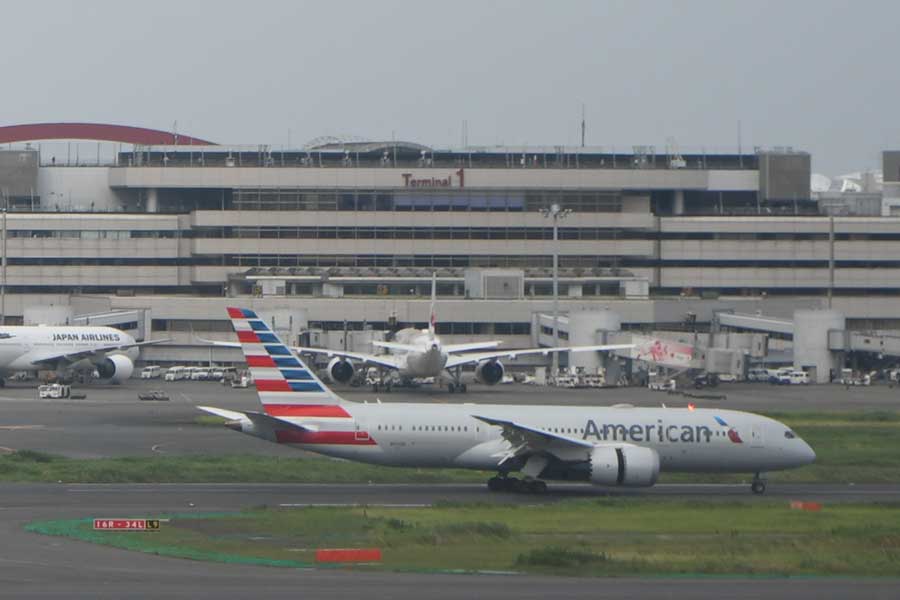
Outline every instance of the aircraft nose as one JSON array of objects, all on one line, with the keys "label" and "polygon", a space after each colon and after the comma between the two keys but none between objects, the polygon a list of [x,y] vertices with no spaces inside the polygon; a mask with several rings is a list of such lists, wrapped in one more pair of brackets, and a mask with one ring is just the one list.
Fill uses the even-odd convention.
[{"label": "aircraft nose", "polygon": [[816,459],[816,453],[806,442],[801,440],[801,445],[798,451],[799,458],[802,464],[809,464],[813,463]]}]

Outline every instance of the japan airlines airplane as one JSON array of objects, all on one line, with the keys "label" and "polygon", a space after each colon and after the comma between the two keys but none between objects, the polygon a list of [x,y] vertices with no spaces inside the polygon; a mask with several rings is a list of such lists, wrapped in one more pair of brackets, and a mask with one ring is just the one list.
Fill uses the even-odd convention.
[{"label": "japan airlines airplane", "polygon": [[64,377],[71,371],[97,371],[100,378],[120,383],[130,377],[141,346],[161,343],[169,340],[136,342],[133,337],[114,328],[99,326],[1,326],[0,331],[0,386],[4,386],[4,378],[15,372],[51,370]]},{"label": "japan airlines airplane", "polygon": [[[784,424],[769,418],[734,410],[569,406],[383,403],[363,404],[347,402],[331,391],[250,309],[227,309],[255,383],[264,410],[240,412],[202,406],[198,409],[229,419],[228,427],[257,437],[334,457],[389,466],[479,469],[499,473],[488,481],[489,490],[544,492],[547,480],[584,481],[603,486],[653,486],[661,471],[754,473],[752,492],[761,494],[765,489],[765,472],[807,465],[816,459],[813,450]],[[523,480],[509,476],[514,472],[522,473]]]},{"label": "japan airlines airplane", "polygon": [[[631,344],[562,347],[476,352],[472,351],[492,349],[500,345],[500,341],[490,341],[461,344],[443,344],[435,331],[436,280],[433,275],[430,321],[427,329],[406,328],[397,332],[393,341],[372,341],[374,346],[388,350],[389,354],[372,354],[308,347],[292,347],[295,352],[324,355],[330,360],[327,366],[328,377],[334,382],[349,383],[359,366],[374,366],[397,374],[404,385],[416,379],[433,378],[437,380],[446,373],[451,377],[447,387],[450,392],[465,392],[468,388],[462,380],[462,368],[467,365],[475,365],[474,377],[477,382],[491,386],[502,381],[505,371],[501,359],[515,359],[519,356],[538,354],[546,355],[558,352],[575,352],[629,350],[635,347]],[[232,342],[199,340],[216,346],[235,347],[239,345]],[[385,388],[390,390],[390,379]]]}]

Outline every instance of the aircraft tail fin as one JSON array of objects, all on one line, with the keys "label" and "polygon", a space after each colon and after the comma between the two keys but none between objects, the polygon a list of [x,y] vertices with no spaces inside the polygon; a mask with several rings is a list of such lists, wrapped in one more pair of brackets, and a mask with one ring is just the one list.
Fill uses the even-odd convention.
[{"label": "aircraft tail fin", "polygon": [[431,299],[428,331],[433,338],[435,334],[436,322],[436,272],[432,272]]},{"label": "aircraft tail fin", "polygon": [[277,417],[326,416],[344,416],[339,405],[345,401],[327,387],[299,357],[295,355],[253,310],[229,307],[227,311],[256,386],[259,397],[266,414]]}]

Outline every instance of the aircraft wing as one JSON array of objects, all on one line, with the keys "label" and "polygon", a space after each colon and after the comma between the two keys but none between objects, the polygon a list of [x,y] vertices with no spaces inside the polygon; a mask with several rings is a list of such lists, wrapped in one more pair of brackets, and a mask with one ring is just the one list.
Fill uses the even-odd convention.
[{"label": "aircraft wing", "polygon": [[488,341],[486,342],[478,342],[462,344],[452,344],[444,345],[443,348],[449,353],[469,352],[475,350],[483,350],[497,347],[503,342],[497,341]]},{"label": "aircraft wing", "polygon": [[498,461],[498,466],[511,459],[537,454],[542,455],[548,455],[561,461],[581,461],[587,458],[586,453],[595,447],[594,443],[578,438],[535,428],[512,421],[477,415],[471,415],[475,418],[490,425],[501,427],[502,431],[502,436],[509,444],[509,449],[497,455]]},{"label": "aircraft wing", "polygon": [[122,344],[105,346],[69,353],[51,355],[35,359],[31,364],[38,365],[56,365],[61,362],[73,363],[81,360],[101,357],[111,352],[126,350],[132,348],[165,343],[172,340],[168,339],[163,339],[140,342],[136,342],[129,344]]},{"label": "aircraft wing", "polygon": [[392,369],[399,369],[400,365],[398,357],[390,355],[377,355],[351,352],[321,348],[301,347],[291,347],[296,352],[318,354],[322,354],[329,358],[334,357],[339,357],[357,361],[367,364],[373,364]]},{"label": "aircraft wing", "polygon": [[536,348],[516,350],[508,350],[482,353],[476,352],[449,356],[447,361],[446,368],[450,368],[467,364],[478,363],[487,360],[494,360],[503,358],[516,359],[518,356],[536,354],[548,355],[555,352],[613,351],[618,350],[628,350],[634,348],[634,344],[620,344],[616,345],[603,345]]},{"label": "aircraft wing", "polygon": [[[335,357],[339,357],[357,361],[366,364],[372,364],[377,365],[391,369],[396,369],[400,368],[398,357],[390,355],[375,355],[322,348],[304,347],[290,347],[293,352],[315,354],[322,354],[329,358]],[[209,340],[201,338],[194,338],[199,341],[207,344],[220,347],[240,348],[242,343],[236,342]]]}]

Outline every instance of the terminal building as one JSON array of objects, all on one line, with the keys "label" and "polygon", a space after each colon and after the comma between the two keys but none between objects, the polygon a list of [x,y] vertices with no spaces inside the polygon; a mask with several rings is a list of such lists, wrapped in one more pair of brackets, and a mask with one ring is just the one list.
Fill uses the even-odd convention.
[{"label": "terminal building", "polygon": [[[883,214],[824,205],[810,191],[811,155],[788,148],[758,149],[751,153],[683,153],[636,146],[628,152],[582,147],[437,149],[415,143],[317,140],[301,148],[225,146],[175,133],[120,126],[66,123],[0,127],[0,206],[5,207],[3,250],[5,263],[1,311],[7,324],[34,320],[33,307],[68,306],[74,319],[100,315],[108,323],[122,310],[146,338],[171,337],[177,345],[146,348],[147,359],[158,363],[236,359],[227,350],[202,347],[194,337],[231,339],[224,306],[249,305],[270,316],[290,340],[348,347],[365,344],[374,332],[427,323],[432,272],[437,274],[438,332],[455,342],[501,339],[510,349],[539,343],[553,304],[553,262],[558,255],[559,312],[614,311],[623,331],[708,330],[721,310],[789,318],[798,308],[839,310],[848,330],[900,330],[900,216],[892,216],[900,202],[900,153],[885,152]],[[546,212],[555,203],[562,211],[554,241],[554,221]]]}]

